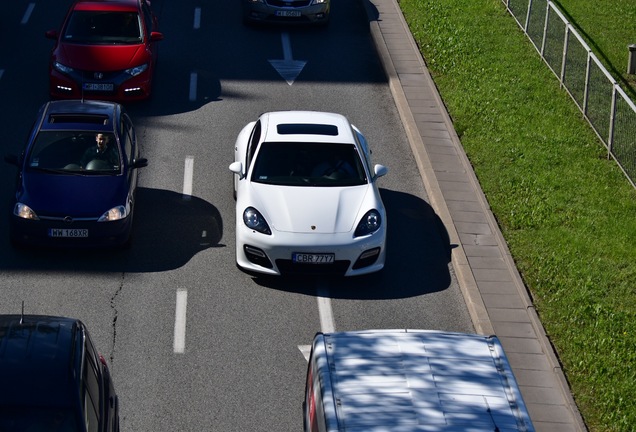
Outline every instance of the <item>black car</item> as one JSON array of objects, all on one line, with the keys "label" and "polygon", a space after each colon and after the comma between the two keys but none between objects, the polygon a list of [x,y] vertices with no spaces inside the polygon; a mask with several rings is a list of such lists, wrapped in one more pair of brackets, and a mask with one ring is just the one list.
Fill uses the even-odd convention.
[{"label": "black car", "polygon": [[131,237],[138,169],[147,165],[147,160],[139,157],[139,148],[133,123],[122,105],[110,102],[70,100],[48,102],[41,107],[28,138],[26,146],[21,156],[7,155],[4,160],[18,167],[17,183],[10,225],[10,238],[13,245],[85,246],[127,246]]},{"label": "black car", "polygon": [[76,319],[62,317],[31,315],[0,315],[0,431],[56,431],[119,432],[119,409],[118,400],[105,359],[95,348],[84,323]]},{"label": "black car", "polygon": [[243,10],[243,22],[247,24],[256,23],[270,23],[326,25],[328,24],[330,13],[330,0],[242,0]]}]

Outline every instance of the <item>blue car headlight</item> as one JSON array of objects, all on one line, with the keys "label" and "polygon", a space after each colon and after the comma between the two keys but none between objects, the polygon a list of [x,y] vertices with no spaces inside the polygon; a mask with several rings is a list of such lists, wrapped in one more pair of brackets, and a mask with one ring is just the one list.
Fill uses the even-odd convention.
[{"label": "blue car headlight", "polygon": [[98,222],[102,222],[115,221],[123,219],[128,216],[129,211],[126,206],[116,206],[103,214],[98,220]]},{"label": "blue car headlight", "polygon": [[243,216],[243,221],[247,227],[254,230],[267,235],[271,235],[271,231],[267,223],[261,214],[254,207],[249,207],[244,210]]},{"label": "blue car headlight", "polygon": [[380,213],[374,209],[367,212],[359,222],[354,234],[354,237],[358,237],[370,234],[376,231],[381,227],[382,219]]},{"label": "blue car headlight", "polygon": [[19,202],[15,204],[13,212],[14,215],[21,218],[31,220],[39,220],[39,218],[35,212],[28,206]]}]

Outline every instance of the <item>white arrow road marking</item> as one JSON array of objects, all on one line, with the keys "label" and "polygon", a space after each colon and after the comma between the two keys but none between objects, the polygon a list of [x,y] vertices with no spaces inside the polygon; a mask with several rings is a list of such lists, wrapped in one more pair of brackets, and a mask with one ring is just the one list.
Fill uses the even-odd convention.
[{"label": "white arrow road marking", "polygon": [[281,38],[283,49],[283,60],[269,60],[270,63],[283,78],[291,86],[302,70],[307,62],[299,60],[293,60],[290,40],[289,35],[286,31],[281,34]]},{"label": "white arrow road marking", "polygon": [[306,361],[309,361],[309,358],[311,349],[311,345],[298,345],[299,350],[300,350],[304,357]]}]

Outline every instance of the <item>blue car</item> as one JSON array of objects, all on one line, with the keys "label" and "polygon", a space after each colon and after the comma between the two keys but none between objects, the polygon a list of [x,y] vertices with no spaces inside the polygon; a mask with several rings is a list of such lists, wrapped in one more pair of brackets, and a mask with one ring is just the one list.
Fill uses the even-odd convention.
[{"label": "blue car", "polygon": [[110,102],[70,100],[48,102],[41,107],[22,155],[5,155],[5,161],[18,167],[17,183],[10,225],[10,240],[15,247],[28,245],[43,246],[93,247],[128,246],[131,238],[134,207],[139,168],[147,166],[147,159],[139,157],[139,149],[133,123],[122,105]]}]

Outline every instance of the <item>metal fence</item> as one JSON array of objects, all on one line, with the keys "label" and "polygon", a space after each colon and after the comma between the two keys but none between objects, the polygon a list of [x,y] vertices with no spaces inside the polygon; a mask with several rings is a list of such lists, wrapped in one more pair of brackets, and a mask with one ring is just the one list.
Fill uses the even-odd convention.
[{"label": "metal fence", "polygon": [[636,187],[636,106],[602,64],[556,5],[548,0],[502,0],[508,10],[532,42],[541,56],[580,109],[608,151],[608,158],[613,158],[625,174],[633,186]]}]

